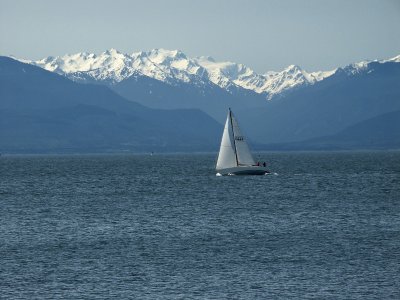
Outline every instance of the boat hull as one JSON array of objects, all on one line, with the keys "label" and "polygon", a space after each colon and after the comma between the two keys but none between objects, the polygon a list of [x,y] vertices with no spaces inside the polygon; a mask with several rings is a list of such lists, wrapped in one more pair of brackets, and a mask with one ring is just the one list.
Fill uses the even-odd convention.
[{"label": "boat hull", "polygon": [[228,168],[222,169],[217,169],[217,175],[225,176],[228,175],[264,175],[270,173],[266,167],[258,166],[239,166],[237,167]]}]

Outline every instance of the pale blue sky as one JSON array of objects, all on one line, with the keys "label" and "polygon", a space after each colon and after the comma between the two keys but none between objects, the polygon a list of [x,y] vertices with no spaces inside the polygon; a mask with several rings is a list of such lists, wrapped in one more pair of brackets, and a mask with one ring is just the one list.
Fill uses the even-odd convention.
[{"label": "pale blue sky", "polygon": [[280,70],[290,64],[297,64],[309,71],[326,70],[365,59],[388,58],[400,54],[400,0],[334,0],[330,1],[316,0],[279,0],[275,1],[259,0],[236,1],[232,0],[190,0],[140,1],[116,0],[110,1],[98,0],[94,1],[74,0],[63,1],[49,0],[0,0],[0,55],[14,55],[21,58],[34,59],[84,51],[98,53],[110,48],[114,48],[127,53],[156,48],[180,49],[190,56],[209,55],[218,60],[229,60],[243,63],[261,73],[271,70]]}]

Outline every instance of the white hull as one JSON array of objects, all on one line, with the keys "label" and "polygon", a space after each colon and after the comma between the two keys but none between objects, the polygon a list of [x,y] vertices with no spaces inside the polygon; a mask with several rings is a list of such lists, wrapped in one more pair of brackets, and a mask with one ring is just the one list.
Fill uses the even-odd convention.
[{"label": "white hull", "polygon": [[217,169],[217,175],[223,176],[228,175],[264,175],[270,173],[266,167],[258,166],[239,166],[237,167],[228,168],[222,169]]}]

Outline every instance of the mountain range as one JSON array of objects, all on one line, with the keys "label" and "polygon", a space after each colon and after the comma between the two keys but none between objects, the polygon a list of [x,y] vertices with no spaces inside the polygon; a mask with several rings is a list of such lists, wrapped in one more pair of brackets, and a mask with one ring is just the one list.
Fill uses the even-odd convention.
[{"label": "mountain range", "polygon": [[[296,90],[276,101],[270,101],[265,106],[255,109],[248,109],[242,112],[242,120],[246,125],[246,130],[253,133],[253,139],[267,143],[278,143],[297,142],[327,136],[331,136],[357,124],[387,113],[400,110],[400,63],[391,61],[384,62],[370,62],[365,64],[355,72],[353,66],[338,69],[334,74],[327,78],[310,86]],[[389,127],[394,131],[400,131],[400,127]],[[380,122],[385,122],[385,118],[380,118]],[[370,132],[371,138],[374,133]],[[358,136],[353,137],[356,141]]]},{"label": "mountain range", "polygon": [[270,99],[279,94],[299,86],[312,84],[332,75],[335,71],[317,72],[308,73],[295,65],[291,65],[280,72],[269,71],[264,74],[258,74],[245,65],[231,62],[216,62],[212,57],[206,56],[191,58],[187,57],[182,51],[176,50],[155,49],[147,52],[138,52],[130,54],[124,54],[113,48],[98,55],[86,52],[54,57],[49,57],[36,61],[24,61],[41,67],[47,70],[58,73],[78,82],[99,82],[111,85],[125,80],[133,75],[139,75],[146,76],[171,85],[182,83],[190,83],[195,84],[199,87],[206,86],[211,82],[229,92],[235,93],[237,89],[245,89],[261,94]]},{"label": "mountain range", "polygon": [[220,133],[222,126],[206,114],[198,110],[168,110],[150,109],[120,96],[106,86],[76,83],[55,73],[5,57],[0,57],[0,151],[9,153],[78,152],[119,152],[128,151],[132,152],[169,151],[211,151],[218,147]]},{"label": "mountain range", "polygon": [[[122,149],[134,139],[137,143],[130,150],[157,148],[168,150],[216,150],[221,128],[228,107],[233,108],[237,115],[245,132],[249,135],[251,144],[257,148],[308,149],[358,148],[397,148],[398,136],[387,134],[377,138],[378,131],[371,131],[371,124],[396,132],[400,131],[400,125],[387,116],[400,110],[400,55],[391,59],[359,62],[334,70],[308,73],[297,66],[292,65],[280,72],[269,72],[258,74],[245,65],[229,62],[218,62],[210,57],[190,58],[178,50],[155,49],[151,51],[125,54],[112,49],[98,55],[91,53],[80,53],[58,57],[49,57],[36,61],[20,59],[18,63],[4,56],[0,62],[3,116],[10,116],[3,110],[19,96],[43,104],[43,109],[52,104],[48,95],[52,89],[52,97],[75,108],[64,115],[59,111],[41,111],[55,122],[62,116],[66,122],[69,112],[74,116],[85,112],[86,118],[79,128],[87,130],[85,142],[77,148],[98,146],[104,149]],[[86,116],[97,114],[96,125],[103,124],[97,141],[90,141],[91,133],[87,127],[93,120]],[[98,108],[118,113],[118,120],[110,118],[100,121]],[[120,118],[122,113],[134,115],[142,121],[135,123]],[[12,80],[15,87],[10,90],[10,64],[17,69]],[[165,118],[165,124],[171,124],[167,133],[165,126],[159,129],[154,123]],[[9,117],[2,117],[0,132],[6,132],[4,123],[11,124]],[[125,110],[118,108],[121,102],[136,106]],[[59,90],[54,87],[61,77],[66,84]],[[39,76],[53,79],[48,82],[35,83]],[[31,70],[31,77],[28,81],[21,70]],[[344,143],[339,139],[348,139],[352,135],[353,143]],[[171,118],[172,112],[179,116],[180,123]],[[201,124],[200,120],[207,123],[196,129],[190,126]],[[25,107],[14,107],[13,114],[20,108],[26,114]],[[83,98],[81,93],[84,89],[91,90]],[[113,127],[113,133],[108,136],[103,134]],[[76,141],[72,141],[64,147],[72,147]],[[366,136],[375,143],[365,143]],[[71,89],[75,91],[73,96],[67,97]],[[191,123],[194,114],[198,120]],[[22,119],[15,124],[25,124]],[[82,116],[78,116],[79,122],[83,122]],[[101,93],[108,96],[99,97]],[[56,81],[52,76],[58,76]],[[141,137],[135,138],[141,132]],[[33,89],[28,91],[27,86]]]}]

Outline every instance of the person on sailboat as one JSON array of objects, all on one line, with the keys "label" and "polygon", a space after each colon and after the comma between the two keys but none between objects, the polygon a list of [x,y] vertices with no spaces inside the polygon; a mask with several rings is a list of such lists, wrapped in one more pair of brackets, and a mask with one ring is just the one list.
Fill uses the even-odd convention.
[{"label": "person on sailboat", "polygon": [[263,162],[263,167],[266,167],[266,162]]}]

